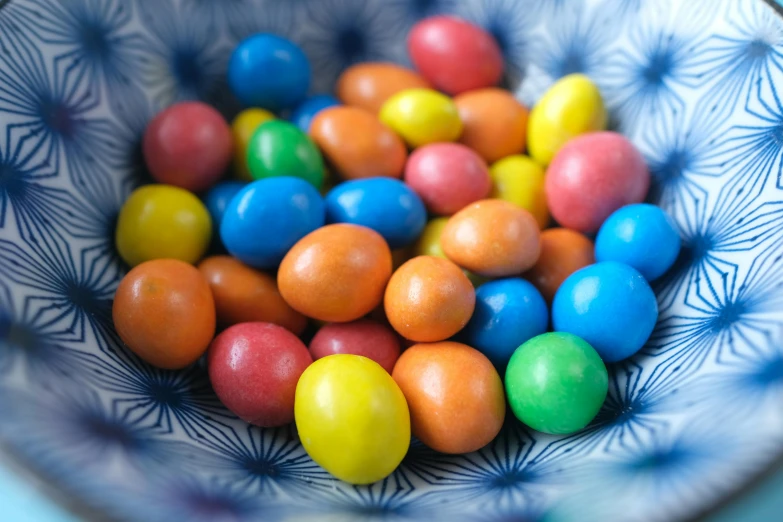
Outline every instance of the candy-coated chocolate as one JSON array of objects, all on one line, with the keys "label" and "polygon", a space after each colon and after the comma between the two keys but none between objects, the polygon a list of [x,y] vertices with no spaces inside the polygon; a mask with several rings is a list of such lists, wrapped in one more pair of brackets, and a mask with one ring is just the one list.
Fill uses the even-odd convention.
[{"label": "candy-coated chocolate", "polygon": [[371,359],[381,365],[390,375],[400,354],[400,346],[399,339],[391,329],[381,323],[367,319],[362,319],[347,323],[331,323],[320,328],[309,344],[309,349],[314,361],[333,354],[350,354],[363,356]]},{"label": "candy-coated chocolate", "polygon": [[502,381],[492,363],[480,352],[466,345],[453,342],[440,342],[428,344],[417,344],[404,351],[398,360],[392,375],[405,396],[410,410],[412,433],[430,448],[443,453],[454,454],[473,452],[488,444],[499,432],[503,424],[506,407]]},{"label": "candy-coated chocolate", "polygon": [[463,126],[463,131],[459,142],[475,150],[488,164],[510,155],[522,153],[526,147],[528,111],[509,91],[497,88],[486,88],[464,93],[454,98]]},{"label": "candy-coated chocolate", "polygon": [[340,101],[333,96],[326,94],[312,95],[298,105],[291,115],[289,120],[303,132],[308,134],[312,122],[318,113],[328,108],[340,105]]},{"label": "candy-coated chocolate", "polygon": [[441,246],[447,257],[459,265],[477,274],[488,277],[502,277],[520,274],[534,265],[540,253],[540,234],[538,225],[530,212],[506,201],[494,199],[487,199],[471,204],[450,218],[441,235]]},{"label": "candy-coated chocolate", "polygon": [[157,114],[148,124],[143,137],[143,152],[145,161],[152,177],[158,182],[176,186],[195,192],[206,190],[220,178],[230,163],[232,156],[232,137],[230,128],[219,112],[208,105],[200,102],[182,102],[171,106]]},{"label": "candy-coated chocolate", "polygon": [[382,300],[385,287],[391,275],[392,261],[390,249],[381,235],[366,227],[350,224],[333,224],[321,228],[307,235],[292,247],[283,260],[278,271],[278,286],[283,297],[294,309],[305,315],[319,320],[333,322],[346,322],[358,319],[372,311]]},{"label": "candy-coated chocolate", "polygon": [[225,181],[219,183],[211,188],[204,197],[204,203],[209,213],[214,227],[219,229],[224,214],[227,207],[233,197],[242,190],[247,183],[236,181]]},{"label": "candy-coated chocolate", "polygon": [[553,228],[542,231],[541,236],[541,251],[539,257],[534,266],[522,275],[528,280],[539,290],[548,303],[551,303],[557,290],[565,279],[574,272],[595,262],[594,250],[592,241],[580,233],[573,230],[562,228]]},{"label": "candy-coated chocolate", "polygon": [[197,266],[210,286],[214,299],[218,322],[223,327],[246,322],[261,322],[277,324],[298,335],[303,331],[306,325],[306,318],[291,308],[280,295],[275,278],[270,275],[247,266],[231,256],[213,256],[205,259]]},{"label": "candy-coated chocolate", "polygon": [[674,222],[662,209],[650,204],[640,203],[622,207],[610,215],[600,228],[595,241],[595,256],[598,261],[615,261],[627,264],[638,270],[650,282],[660,277],[673,265],[680,251],[681,241]]},{"label": "candy-coated chocolate", "polygon": [[600,262],[576,271],[565,280],[556,293],[552,306],[552,319],[555,330],[574,334],[588,342],[598,353],[605,362],[615,362],[628,358],[640,350],[652,332],[658,317],[658,309],[655,295],[644,277],[635,269],[622,263],[612,262]]},{"label": "candy-coated chocolate", "polygon": [[438,89],[452,95],[472,90],[496,85],[501,79],[503,72],[503,56],[500,48],[490,33],[479,27],[459,18],[447,16],[433,16],[416,23],[412,28],[408,36],[408,50],[412,61],[418,71]]},{"label": "candy-coated chocolate", "polygon": [[273,268],[277,266],[292,246],[303,237],[324,224],[325,214],[323,199],[313,186],[300,178],[286,177],[273,177],[249,183],[231,201],[224,215],[220,230],[221,239],[229,253],[244,263],[257,268]]},{"label": "candy-coated chocolate", "polygon": [[615,132],[598,132],[583,135],[572,140],[561,149],[547,170],[545,189],[549,210],[560,225],[586,233],[596,232],[605,219],[613,212],[624,205],[642,202],[646,196],[650,181],[650,176],[643,157],[628,139]]},{"label": "candy-coated chocolate", "polygon": [[549,223],[549,215],[544,188],[545,182],[545,171],[538,163],[526,156],[517,154],[505,157],[490,166],[489,173],[493,185],[489,197],[500,199],[511,202],[533,214],[540,228],[544,229]]},{"label": "candy-coated chocolate", "polygon": [[228,68],[228,83],[235,96],[246,106],[259,107],[273,111],[294,107],[304,99],[310,86],[311,76],[310,65],[303,51],[295,44],[289,40],[269,33],[257,33],[240,42],[232,53]]},{"label": "candy-coated chocolate", "polygon": [[460,335],[460,339],[480,351],[489,358],[502,375],[511,356],[518,347],[528,340],[547,331],[549,320],[547,304],[536,288],[529,282],[519,278],[510,278],[490,281],[480,286],[476,291],[476,307],[470,321]]},{"label": "candy-coated chocolate", "polygon": [[379,113],[380,120],[399,135],[412,148],[438,142],[452,142],[457,140],[462,132],[462,124],[455,104],[449,97],[431,89],[418,88],[401,91],[389,98],[383,105]]},{"label": "candy-coated chocolate", "polygon": [[382,235],[392,249],[403,247],[415,241],[426,224],[426,210],[420,198],[410,187],[398,180],[387,178],[368,178],[343,183],[334,188],[325,198],[327,223],[351,223],[368,227]]},{"label": "candy-coated chocolate", "polygon": [[366,62],[353,65],[345,70],[337,80],[336,89],[337,97],[346,105],[362,108],[374,114],[378,113],[387,99],[401,91],[414,88],[428,88],[432,87],[426,80],[414,71],[393,63],[383,62]]},{"label": "candy-coated chocolate", "polygon": [[240,112],[234,119],[231,125],[234,147],[234,151],[233,166],[236,177],[244,181],[252,181],[252,177],[248,169],[247,160],[247,151],[248,145],[252,136],[260,125],[275,118],[274,114],[264,109],[256,108],[249,108]]},{"label": "candy-coated chocolate", "polygon": [[297,381],[313,360],[304,344],[293,334],[281,326],[263,322],[247,322],[232,326],[217,336],[210,345],[207,357],[208,370],[212,387],[222,403],[240,418],[248,423],[264,427],[274,427],[286,425],[294,420],[294,404]]},{"label": "candy-coated chocolate", "polygon": [[[442,231],[448,221],[449,217],[434,218],[428,222],[413,249],[411,257],[423,255],[448,259],[441,247],[440,242]],[[487,281],[487,279],[462,268],[463,273],[467,276],[470,281],[476,288]]]},{"label": "candy-coated chocolate", "polygon": [[411,259],[394,272],[385,291],[384,306],[389,322],[396,331],[405,338],[419,342],[432,342],[444,340],[459,332],[468,322],[474,310],[475,300],[474,288],[466,276],[455,264],[448,260],[430,256],[420,256]]},{"label": "candy-coated chocolate", "polygon": [[401,178],[407,156],[407,150],[401,138],[379,121],[375,115],[361,108],[341,106],[324,110],[315,117],[310,128],[310,135],[315,143],[319,146],[332,167],[345,179],[355,179],[382,176],[396,178]]},{"label": "candy-coated chocolate", "polygon": [[296,388],[295,417],[298,434],[304,449],[313,460],[337,478],[352,484],[369,484],[383,479],[395,470],[406,454],[410,443],[410,414],[404,395],[393,379],[380,365],[365,357],[348,354],[337,354],[317,360],[303,373]]},{"label": "candy-coated chocolate", "polygon": [[324,174],[324,163],[320,151],[313,141],[304,133],[291,123],[280,120],[271,120],[261,125],[252,136],[248,145],[247,152],[248,169],[254,179],[261,179],[280,176],[288,176],[301,178],[309,182],[317,189],[322,186]]},{"label": "candy-coated chocolate", "polygon": [[441,215],[451,215],[472,203],[487,197],[493,185],[486,164],[474,151],[463,145],[450,143],[437,143],[422,147],[412,153],[405,168],[404,180],[422,199],[430,212]]},{"label": "candy-coated chocolate", "polygon": [[543,165],[548,165],[559,151],[569,140],[586,133],[604,130],[607,125],[607,113],[599,90],[589,78],[582,74],[572,74],[564,77],[551,86],[531,110],[528,122],[528,150],[531,157]]},{"label": "candy-coated chocolate", "polygon": [[512,356],[505,373],[505,387],[511,409],[519,420],[534,429],[546,433],[560,435],[570,434],[584,428],[600,410],[608,391],[608,376],[606,368],[598,354],[587,342],[574,335],[562,332],[551,332],[534,337],[519,347]]},{"label": "candy-coated chocolate", "polygon": [[115,240],[118,251],[123,260],[132,267],[146,261],[165,258],[177,259],[190,263],[196,263],[204,254],[209,244],[212,231],[212,226],[209,212],[203,203],[189,191],[169,185],[146,185],[135,190],[123,204],[118,217]]},{"label": "candy-coated chocolate", "polygon": [[158,259],[142,263],[129,271],[121,281],[115,293],[112,311],[114,326],[120,338],[135,354],[156,367],[167,369],[180,369],[192,364],[205,352],[214,334],[216,323],[214,302],[209,286],[196,268],[182,261],[171,259]]}]

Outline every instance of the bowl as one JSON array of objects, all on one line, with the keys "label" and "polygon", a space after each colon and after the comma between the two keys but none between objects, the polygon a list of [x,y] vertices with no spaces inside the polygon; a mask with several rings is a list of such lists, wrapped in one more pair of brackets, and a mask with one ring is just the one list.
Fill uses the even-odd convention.
[{"label": "bowl", "polygon": [[[783,22],[774,5],[760,0],[584,0],[238,0],[230,2],[199,0],[13,0],[0,3],[0,439],[4,454],[46,484],[80,514],[92,519],[222,521],[279,520],[671,520],[694,517],[706,512],[782,458],[783,439],[783,94]],[[121,204],[134,187],[149,180],[140,152],[141,132],[154,112],[175,101],[198,98],[214,103],[229,118],[240,108],[225,86],[226,60],[237,41],[257,31],[274,31],[303,45],[315,71],[314,92],[327,92],[344,66],[367,60],[407,61],[403,37],[416,19],[436,13],[456,14],[487,28],[499,41],[508,63],[505,84],[529,105],[558,77],[580,70],[595,79],[611,110],[612,126],[629,136],[644,154],[655,179],[650,199],[674,216],[684,245],[674,268],[654,286],[662,313],[652,337],[638,356],[610,367],[610,395],[596,420],[579,434],[556,437],[533,432],[511,419],[495,442],[470,455],[440,455],[415,442],[399,470],[381,482],[359,488],[335,480],[306,456],[292,427],[264,430],[248,426],[224,409],[211,390],[202,365],[173,373],[149,367],[124,348],[112,328],[112,295],[124,271],[113,246],[114,223]]]}]

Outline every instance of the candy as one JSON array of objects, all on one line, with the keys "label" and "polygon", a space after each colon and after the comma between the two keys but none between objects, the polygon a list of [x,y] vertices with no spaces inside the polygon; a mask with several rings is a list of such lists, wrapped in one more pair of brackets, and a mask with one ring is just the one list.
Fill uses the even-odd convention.
[{"label": "candy", "polygon": [[426,210],[419,196],[405,184],[398,180],[387,178],[369,178],[343,183],[332,190],[325,199],[327,223],[351,223],[368,227],[382,235],[391,248],[395,249],[409,244],[416,240],[426,224]]},{"label": "candy", "polygon": [[509,359],[516,349],[531,338],[546,332],[549,321],[549,316],[546,302],[536,288],[530,282],[517,278],[511,278],[486,282],[476,290],[476,307],[470,321],[460,335],[461,339],[487,356],[502,374]]},{"label": "candy", "polygon": [[307,181],[317,188],[322,186],[324,175],[324,165],[322,156],[318,148],[308,136],[291,123],[280,120],[271,120],[261,125],[252,136],[248,145],[247,154],[248,169],[254,179],[261,179],[280,176],[288,176],[301,178]]},{"label": "candy", "polygon": [[553,326],[556,331],[568,332],[580,337],[590,344],[606,363],[616,362],[631,356],[640,350],[652,332],[658,317],[658,308],[654,293],[642,275],[630,266],[615,262],[601,262],[576,271],[563,282],[555,296],[552,307]]},{"label": "candy", "polygon": [[244,263],[257,268],[273,268],[278,265],[291,247],[303,237],[324,224],[325,214],[323,199],[313,186],[301,179],[289,177],[274,177],[253,182],[244,187],[231,201],[225,212],[220,228],[220,236],[229,253]]},{"label": "candy", "polygon": [[345,323],[331,323],[321,327],[311,341],[309,347],[310,352],[314,360],[336,354],[350,354],[364,356],[381,365],[390,375],[400,354],[400,344],[398,338],[391,329],[378,322],[366,319]]},{"label": "candy", "polygon": [[219,229],[225,211],[232,198],[243,189],[246,183],[234,181],[225,181],[217,184],[209,190],[204,198],[204,203],[210,215],[213,225]]},{"label": "candy", "polygon": [[390,249],[380,234],[368,228],[351,224],[332,224],[319,229],[307,235],[292,247],[283,260],[278,271],[278,287],[284,299],[296,310],[305,315],[322,321],[337,322],[346,322],[358,319],[372,311],[382,300],[385,287],[391,275],[392,261]]},{"label": "candy", "polygon": [[333,96],[322,94],[320,95],[314,95],[308,98],[298,105],[289,118],[291,122],[299,128],[303,133],[309,133],[311,123],[317,114],[328,108],[340,105],[340,101]]},{"label": "candy", "polygon": [[287,39],[269,33],[260,33],[251,36],[240,42],[232,53],[228,67],[228,83],[235,96],[246,106],[260,107],[273,111],[294,107],[304,99],[310,86],[311,72],[309,63],[305,55],[299,47]]},{"label": "candy", "polygon": [[505,388],[512,411],[519,420],[538,431],[551,434],[563,435],[575,432],[586,426],[597,414],[607,394],[608,388],[608,375],[604,364],[596,352],[587,342],[572,334],[560,332],[542,334],[529,340],[515,351],[508,365],[505,376]]},{"label": "candy", "polygon": [[412,259],[401,266],[392,276],[385,291],[384,306],[389,322],[396,331],[405,338],[419,342],[432,342],[444,340],[455,334],[465,326],[473,313],[475,302],[475,295],[473,287],[468,279],[457,266],[448,260],[429,256],[420,256]]},{"label": "candy", "polygon": [[207,365],[211,384],[220,401],[231,411],[248,423],[264,427],[284,426],[294,420],[294,404],[297,382],[304,371],[312,362],[311,356],[303,343],[294,335],[281,326],[262,322],[249,322],[232,326],[216,337],[209,347]]},{"label": "candy", "polygon": [[238,178],[244,181],[252,181],[252,177],[248,169],[247,162],[247,151],[248,145],[252,136],[260,125],[275,118],[274,114],[266,110],[257,108],[249,108],[242,111],[236,116],[231,125],[234,147],[234,153],[233,164],[235,173]]},{"label": "candy", "polygon": [[547,170],[545,189],[549,209],[552,215],[562,226],[587,233],[594,233],[609,215],[622,206],[643,201],[647,193],[650,181],[650,176],[642,155],[624,136],[613,132],[599,132],[584,135],[572,140],[561,149]]},{"label": "candy", "polygon": [[528,148],[530,156],[543,165],[548,165],[563,146],[574,137],[590,132],[604,130],[607,125],[607,113],[599,91],[589,78],[581,74],[571,74],[560,79],[545,93],[532,109],[528,121]]},{"label": "candy", "polygon": [[191,193],[183,189],[167,185],[148,185],[136,189],[124,203],[119,213],[116,230],[116,245],[121,258],[132,267],[153,259],[168,258],[181,260],[189,263],[195,263],[201,258],[209,245],[212,229],[209,212],[202,202]]},{"label": "candy", "polygon": [[449,142],[456,141],[462,133],[462,124],[455,104],[450,98],[436,91],[429,89],[418,88],[405,90],[398,93],[389,98],[383,105],[379,113],[380,120],[399,135],[411,147],[417,147],[438,142]]},{"label": "candy", "polygon": [[199,264],[198,268],[210,286],[214,298],[218,322],[223,327],[246,322],[261,322],[277,324],[298,335],[303,331],[306,325],[306,318],[291,308],[284,300],[278,290],[275,278],[265,273],[251,268],[229,256],[214,256],[205,259]]},{"label": "candy", "polygon": [[362,108],[376,115],[388,98],[404,90],[416,88],[431,88],[431,84],[415,72],[411,70],[392,63],[380,62],[368,62],[356,64],[346,69],[337,80],[336,91],[338,98],[346,105]]},{"label": "candy", "polygon": [[512,155],[504,158],[491,165],[489,172],[492,183],[492,188],[489,197],[508,201],[528,211],[533,215],[542,230],[549,224],[549,215],[544,188],[545,173],[543,168],[537,163],[525,155]]},{"label": "candy", "polygon": [[437,88],[449,94],[454,95],[467,91],[495,85],[500,81],[503,71],[503,57],[499,46],[488,32],[466,21],[454,17],[442,16],[435,16],[423,20],[414,25],[408,36],[408,49],[411,59],[417,70]]},{"label": "candy", "polygon": [[459,265],[479,275],[490,277],[501,277],[520,274],[534,265],[540,253],[540,233],[536,221],[529,212],[503,200],[482,200],[465,208],[450,218],[441,235],[441,245],[446,256]]},{"label": "candy", "polygon": [[398,360],[392,375],[405,396],[410,410],[412,433],[422,442],[436,451],[453,454],[472,452],[488,444],[500,432],[505,416],[505,401],[502,382],[491,362],[477,350],[463,344],[452,342],[440,342],[429,344],[417,344],[405,350]]},{"label": "candy", "polygon": [[598,261],[615,261],[627,264],[639,271],[649,282],[658,278],[672,266],[679,254],[681,243],[679,235],[673,221],[662,209],[650,204],[633,204],[621,208],[610,215],[600,228],[595,242],[595,256]]},{"label": "candy", "polygon": [[525,149],[527,133],[528,110],[507,91],[497,88],[486,88],[464,93],[454,98],[463,126],[463,131],[459,141],[474,150],[486,161],[491,163],[513,154],[519,154]]},{"label": "candy", "polygon": [[152,365],[166,369],[180,369],[192,364],[205,352],[215,332],[215,307],[210,288],[197,269],[185,262],[173,259],[157,259],[140,264],[127,273],[118,286],[114,298],[112,312],[114,325],[118,335],[131,351]]},{"label": "candy", "polygon": [[393,472],[407,452],[410,442],[410,414],[404,395],[390,375],[379,365],[370,359],[355,355],[341,354],[325,357],[314,362],[302,375],[296,388],[295,411],[296,427],[303,447],[311,458],[335,477],[353,484],[367,484],[381,480]]},{"label": "candy", "polygon": [[425,146],[413,152],[405,168],[404,180],[422,199],[430,212],[442,215],[451,215],[469,204],[487,197],[492,187],[486,164],[475,152],[461,144],[439,143]]},{"label": "candy", "polygon": [[344,179],[354,179],[381,176],[401,178],[407,156],[407,152],[404,142],[393,132],[379,121],[374,114],[355,107],[335,107],[323,111],[318,114],[311,125],[310,134],[315,143],[320,147],[329,162]]},{"label": "candy", "polygon": [[[439,257],[439,258],[448,259],[441,247],[440,242],[442,231],[448,221],[447,217],[433,218],[425,227],[417,242],[412,249],[412,257],[423,255]],[[463,268],[463,272],[468,278],[474,287],[478,287],[482,284],[486,282],[487,279],[477,275]]]},{"label": "candy", "polygon": [[201,191],[207,189],[219,179],[228,166],[232,156],[232,138],[230,128],[219,112],[204,103],[198,102],[183,102],[174,105],[158,113],[147,126],[143,138],[143,152],[145,161],[152,176],[158,182],[173,185],[192,191]]},{"label": "candy", "polygon": [[565,279],[574,272],[595,262],[592,241],[580,233],[569,229],[559,228],[554,228],[541,231],[541,251],[539,257],[534,266],[522,275],[528,280],[541,292],[547,303],[551,303],[557,290]]}]

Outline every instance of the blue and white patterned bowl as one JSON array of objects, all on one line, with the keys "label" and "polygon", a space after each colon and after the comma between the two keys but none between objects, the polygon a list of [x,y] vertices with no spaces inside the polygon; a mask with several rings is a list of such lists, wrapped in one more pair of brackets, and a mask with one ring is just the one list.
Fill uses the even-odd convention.
[{"label": "blue and white patterned bowl", "polygon": [[[430,520],[669,520],[697,515],[768,467],[783,451],[783,92],[783,21],[769,4],[756,0],[0,0],[0,441],[3,449],[94,517],[141,520]],[[256,31],[274,31],[301,43],[315,66],[317,91],[327,90],[343,67],[363,60],[405,60],[404,35],[415,19],[436,13],[455,13],[488,28],[499,40],[509,65],[508,84],[529,104],[560,75],[582,70],[598,83],[611,109],[614,125],[632,138],[645,154],[655,179],[651,198],[675,217],[685,246],[675,268],[656,287],[661,313],[657,328],[640,356],[611,368],[609,399],[596,420],[585,431],[566,437],[543,436],[510,421],[501,436],[483,450],[469,455],[443,456],[415,444],[399,470],[385,481],[357,488],[334,480],[306,456],[292,428],[261,430],[241,423],[218,403],[200,366],[173,373],[148,367],[122,347],[111,325],[111,300],[122,271],[112,241],[115,217],[130,189],[147,179],[138,144],[146,122],[161,106],[195,97],[217,104],[229,117],[238,107],[224,88],[227,57],[238,40]]]}]

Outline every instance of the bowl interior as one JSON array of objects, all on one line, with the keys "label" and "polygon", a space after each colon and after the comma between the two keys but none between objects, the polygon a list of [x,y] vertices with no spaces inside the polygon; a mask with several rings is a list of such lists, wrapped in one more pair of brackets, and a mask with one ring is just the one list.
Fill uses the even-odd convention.
[{"label": "bowl interior", "polygon": [[[699,514],[767,465],[783,450],[783,176],[783,98],[775,87],[783,84],[783,25],[777,12],[762,0],[468,0],[148,0],[14,0],[0,3],[0,435],[3,448],[98,518],[151,520],[358,519],[541,519],[671,519]],[[407,61],[403,36],[416,19],[436,13],[458,14],[492,31],[506,55],[506,85],[529,105],[558,77],[573,72],[586,72],[599,86],[611,111],[613,127],[628,135],[644,153],[655,180],[650,199],[674,216],[684,243],[676,267],[654,285],[662,314],[643,353],[610,369],[610,393],[598,418],[582,432],[562,438],[531,432],[512,419],[494,442],[474,454],[445,457],[415,443],[400,468],[385,481],[359,488],[334,480],[306,456],[292,427],[263,431],[238,421],[216,401],[201,365],[177,373],[152,369],[123,348],[111,326],[111,300],[123,270],[113,247],[114,218],[133,187],[148,180],[138,145],[146,122],[157,110],[175,101],[198,98],[214,103],[228,118],[240,109],[224,84],[227,59],[237,40],[258,31],[273,31],[302,44],[314,68],[313,92],[328,92],[340,70],[356,61]]]}]

